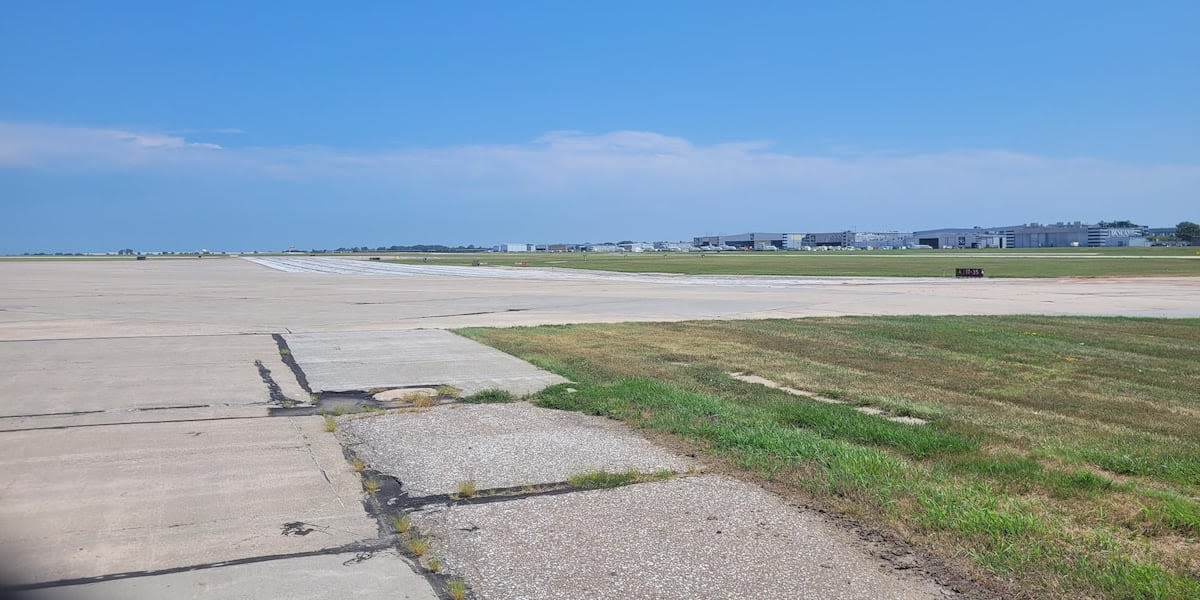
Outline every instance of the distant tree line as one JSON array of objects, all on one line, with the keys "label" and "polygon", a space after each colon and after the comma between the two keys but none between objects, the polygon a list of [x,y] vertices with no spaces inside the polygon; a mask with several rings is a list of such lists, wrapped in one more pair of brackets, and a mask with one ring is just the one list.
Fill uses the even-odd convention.
[{"label": "distant tree line", "polygon": [[1200,243],[1200,224],[1188,221],[1182,221],[1176,227],[1175,237],[1179,239],[1193,244]]}]

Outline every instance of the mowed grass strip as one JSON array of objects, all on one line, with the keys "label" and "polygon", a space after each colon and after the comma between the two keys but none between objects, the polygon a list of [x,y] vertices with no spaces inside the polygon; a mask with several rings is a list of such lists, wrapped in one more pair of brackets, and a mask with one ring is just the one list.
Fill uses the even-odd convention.
[{"label": "mowed grass strip", "polygon": [[[534,400],[543,406],[601,415],[686,439],[805,498],[874,526],[883,527],[1014,595],[1129,598],[1200,598],[1200,345],[1200,320],[1017,317],[892,317],[557,326],[508,329],[468,329],[462,333],[562,374],[575,383],[549,388]],[[728,377],[731,371],[757,374],[785,385],[842,399],[847,405],[824,404]],[[910,426],[854,411],[857,404],[932,420],[928,425]]]},{"label": "mowed grass strip", "polygon": [[1156,247],[1152,248],[1107,248],[974,250],[920,250],[800,252],[796,251],[700,253],[547,253],[401,254],[388,257],[388,261],[412,264],[467,266],[478,260],[493,266],[512,266],[520,261],[532,267],[553,267],[639,273],[658,273],[714,275],[847,276],[954,277],[956,267],[976,267],[984,269],[988,277],[1119,277],[1142,276],[1200,276],[1200,255],[1197,248]]}]

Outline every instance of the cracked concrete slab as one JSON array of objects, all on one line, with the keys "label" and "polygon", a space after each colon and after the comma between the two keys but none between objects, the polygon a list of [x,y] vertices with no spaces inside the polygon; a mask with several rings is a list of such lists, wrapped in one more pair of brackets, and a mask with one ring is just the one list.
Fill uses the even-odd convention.
[{"label": "cracked concrete slab", "polygon": [[383,597],[402,600],[433,600],[437,597],[421,575],[415,574],[410,564],[393,549],[369,554],[348,553],[299,557],[92,583],[43,589],[26,592],[21,596],[30,600],[107,600],[115,598],[130,600],[190,599],[253,600],[272,598],[295,600],[322,600],[349,596],[360,597]]},{"label": "cracked concrete slab", "polygon": [[593,470],[654,472],[659,470],[686,471],[695,464],[655,446],[621,424],[605,418],[541,408],[524,402],[507,404],[444,405],[422,412],[402,412],[345,420],[338,432],[365,462],[375,470],[397,477],[412,497],[454,493],[459,482],[473,479],[479,489],[562,482],[575,474]]},{"label": "cracked concrete slab", "polygon": [[[0,471],[6,474],[0,501],[0,561],[25,583],[177,567],[272,554],[286,554],[337,546],[378,536],[377,524],[363,512],[360,483],[344,460],[334,437],[324,431],[320,416],[143,424],[4,433],[0,438]],[[306,535],[285,535],[285,523],[304,522],[313,530]]]},{"label": "cracked concrete slab", "polygon": [[402,330],[392,331],[300,334],[283,335],[293,356],[304,372],[313,391],[342,391],[394,387],[420,387],[452,385],[467,395],[490,388],[504,389],[518,395],[529,394],[566,380],[505,353],[443,330]]},{"label": "cracked concrete slab", "polygon": [[0,405],[0,418],[21,415],[90,411],[138,412],[138,410],[189,405],[222,408],[259,408],[258,413],[263,415],[270,395],[258,362],[287,397],[303,401],[309,399],[281,358],[275,343],[269,335],[168,337],[29,341],[0,343],[0,380],[9,392]]},{"label": "cracked concrete slab", "polygon": [[952,597],[954,593],[917,574],[896,569],[865,552],[848,533],[830,525],[820,515],[795,509],[761,488],[725,477],[705,475],[599,490],[492,503],[430,508],[413,514],[414,525],[431,534],[433,552],[443,557],[449,571],[465,577],[479,599],[523,598],[528,599],[575,598],[612,599],[639,598],[685,599],[702,598],[918,599]]},{"label": "cracked concrete slab", "polygon": [[[364,511],[360,480],[347,463],[340,446],[318,416],[270,417],[273,390],[290,397],[306,397],[269,335],[21,341],[0,342],[0,556],[7,584],[35,585],[132,573],[153,572],[273,556],[321,552],[376,539],[379,524]],[[173,589],[183,575],[138,576],[137,590]],[[112,597],[126,597],[132,581],[71,587]],[[302,587],[311,575],[315,590],[329,580],[328,569],[314,573],[292,569],[289,586]],[[417,587],[392,590],[393,594],[430,592],[423,579]],[[306,564],[285,561],[263,569],[286,569]],[[44,596],[59,597],[65,588],[47,587]],[[292,597],[247,593],[246,597]],[[235,596],[241,590],[236,585],[225,589]]]}]

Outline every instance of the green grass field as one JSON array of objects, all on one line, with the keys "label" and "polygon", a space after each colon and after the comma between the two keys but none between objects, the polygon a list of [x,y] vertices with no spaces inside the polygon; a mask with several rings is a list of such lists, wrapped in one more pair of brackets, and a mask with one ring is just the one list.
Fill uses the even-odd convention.
[{"label": "green grass field", "polygon": [[1063,277],[1200,276],[1200,248],[1156,248],[1097,249],[1089,248],[1035,250],[937,250],[826,252],[629,253],[623,254],[574,253],[406,254],[387,257],[388,261],[412,264],[470,265],[475,261],[484,261],[493,266],[512,266],[521,261],[535,267],[554,267],[629,272],[649,272],[687,274],[818,276],[897,276],[952,277],[956,267],[982,267],[988,277]]},{"label": "green grass field", "polygon": [[[557,326],[505,329],[467,329],[462,333],[566,376],[576,393],[558,385],[533,398],[543,406],[608,416],[642,428],[677,436],[794,495],[905,539],[1012,597],[1197,598],[1200,592],[1200,320],[1025,317],[889,317]],[[847,404],[824,404],[728,376],[733,371],[752,373],[792,387],[844,400]],[[856,404],[929,420],[927,425],[905,425],[855,411]]]}]

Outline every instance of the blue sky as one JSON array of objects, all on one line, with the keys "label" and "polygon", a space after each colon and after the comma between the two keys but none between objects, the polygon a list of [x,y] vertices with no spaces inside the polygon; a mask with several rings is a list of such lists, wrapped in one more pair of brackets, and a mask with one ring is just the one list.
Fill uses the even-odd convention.
[{"label": "blue sky", "polygon": [[694,235],[759,230],[897,229],[1128,218],[1158,227],[1200,218],[1200,4],[1193,2],[840,2],[822,6],[800,2],[508,3],[305,3],[183,3],[29,2],[4,8],[0,32],[0,252],[318,247],[367,244],[540,242],[689,238]]}]

